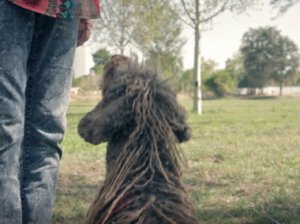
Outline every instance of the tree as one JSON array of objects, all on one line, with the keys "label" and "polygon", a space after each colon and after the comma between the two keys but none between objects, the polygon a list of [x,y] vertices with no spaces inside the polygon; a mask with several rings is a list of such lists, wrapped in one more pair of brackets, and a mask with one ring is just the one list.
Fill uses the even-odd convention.
[{"label": "tree", "polygon": [[140,1],[136,0],[101,0],[102,8],[102,18],[95,21],[95,31],[93,34],[93,39],[98,42],[102,43],[106,43],[109,47],[116,47],[121,54],[123,54],[126,47],[132,42],[132,38],[136,33],[136,28],[140,25],[136,19],[135,14],[136,5]]},{"label": "tree", "polygon": [[96,35],[103,38],[105,43],[112,47],[117,47],[122,55],[127,47],[129,47],[138,50],[143,54],[144,61],[153,65],[167,78],[171,78],[172,84],[176,85],[176,82],[174,83],[182,69],[182,61],[180,52],[185,40],[181,36],[182,26],[169,1],[151,0],[102,0],[103,15],[101,20],[96,26]]},{"label": "tree", "polygon": [[218,63],[211,59],[206,59],[202,57],[201,64],[202,80],[203,80],[202,84],[203,83],[209,78],[216,72],[217,64]]},{"label": "tree", "polygon": [[242,79],[245,75],[245,71],[243,63],[243,56],[240,54],[242,53],[237,53],[233,55],[232,58],[227,59],[225,63],[225,69],[231,76],[234,81],[236,86],[238,85],[238,84]]},{"label": "tree", "polygon": [[181,79],[180,75],[182,74],[182,67],[183,67],[181,58],[177,55],[176,55],[172,52],[164,51],[166,52],[159,52],[151,51],[147,53],[146,65],[147,64],[149,64],[156,68],[163,78],[168,81],[169,85],[171,86],[173,90],[177,92],[181,90],[181,85],[180,83]]},{"label": "tree", "polygon": [[192,69],[188,69],[188,70],[183,71],[181,76],[180,79],[180,90],[181,92],[192,93],[193,91],[193,71]]},{"label": "tree", "polygon": [[152,51],[157,52],[164,52],[168,51],[170,52],[179,53],[184,42],[183,38],[180,37],[182,30],[182,26],[169,1],[153,0],[141,0],[139,4],[136,7],[136,18],[139,22],[139,26],[137,29],[136,35],[133,37],[136,44],[139,49],[145,53]]},{"label": "tree", "polygon": [[171,10],[171,5],[169,1],[149,0],[102,0],[102,18],[96,21],[93,39],[98,42],[104,43],[111,47],[116,47],[122,55],[127,47],[138,48],[144,53],[148,53],[150,51],[162,51],[167,48],[171,51],[177,52],[178,47],[173,44],[177,41],[178,45],[182,46],[183,40],[179,40],[178,38],[182,30],[181,25],[178,21],[178,17],[174,14],[174,10]]},{"label": "tree", "polygon": [[93,54],[93,58],[95,63],[94,70],[97,74],[101,73],[103,69],[103,65],[110,59],[111,55],[111,53],[106,49],[102,48],[98,50],[98,51]]},{"label": "tree", "polygon": [[216,72],[210,77],[210,78],[205,81],[205,84],[209,90],[210,90],[218,97],[223,97],[230,93],[233,89],[235,86],[235,82],[234,80],[228,71],[224,70],[220,70]]},{"label": "tree", "polygon": [[243,55],[246,79],[250,85],[250,87],[255,87],[262,88],[272,79],[278,83],[281,89],[280,94],[282,93],[282,89],[283,83],[294,75],[299,65],[299,56],[296,44],[287,37],[282,36],[280,32],[274,27],[263,27],[256,29],[251,29],[245,33],[242,39],[242,44],[241,51]]},{"label": "tree", "polygon": [[288,81],[292,79],[296,74],[297,70],[299,66],[299,61],[300,59],[297,46],[294,42],[287,37],[281,37],[274,50],[274,64],[272,76],[273,80],[279,84],[280,88],[280,95],[281,97],[282,93],[283,84]]},{"label": "tree", "polygon": [[182,70],[182,60],[180,51],[185,41],[181,36],[182,30],[182,26],[169,1],[151,0],[142,0],[136,7],[136,17],[141,25],[137,28],[137,32],[133,39],[136,46],[143,54],[148,64],[154,65],[164,77],[169,79],[170,84],[174,87],[175,90],[179,90],[179,77]]},{"label": "tree", "polygon": [[[210,59],[208,59],[202,58],[201,63],[201,88],[202,98],[204,98],[207,96],[211,95],[211,91],[210,87],[206,85],[207,80],[211,78],[212,76],[217,70],[216,71],[217,64],[214,60]],[[191,84],[193,84],[193,80],[191,80]]]},{"label": "tree", "polygon": [[248,80],[250,87],[263,88],[267,82],[271,79],[272,69],[272,64],[269,63],[273,54],[273,48],[279,36],[278,31],[272,28],[268,27],[268,28],[251,29],[243,35],[242,42],[241,52],[244,58],[244,67],[246,71],[246,79]]},{"label": "tree", "polygon": [[181,4],[177,4],[178,14],[181,19],[183,23],[187,25],[194,30],[194,40],[195,44],[194,51],[194,80],[195,84],[194,91],[194,109],[198,114],[202,114],[201,95],[201,53],[200,48],[201,30],[201,26],[211,22],[215,17],[228,10],[239,12],[243,11],[249,6],[254,5],[255,0],[193,0],[178,0]]}]

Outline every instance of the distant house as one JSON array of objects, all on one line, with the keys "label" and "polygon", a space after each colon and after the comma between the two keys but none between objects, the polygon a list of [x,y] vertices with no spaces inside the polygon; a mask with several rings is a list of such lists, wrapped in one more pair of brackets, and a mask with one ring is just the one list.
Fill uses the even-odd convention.
[{"label": "distant house", "polygon": [[92,54],[88,45],[85,45],[81,46],[76,49],[74,61],[73,66],[73,73],[75,78],[81,77],[82,76],[86,76],[91,74],[91,70],[94,66],[94,63]]}]

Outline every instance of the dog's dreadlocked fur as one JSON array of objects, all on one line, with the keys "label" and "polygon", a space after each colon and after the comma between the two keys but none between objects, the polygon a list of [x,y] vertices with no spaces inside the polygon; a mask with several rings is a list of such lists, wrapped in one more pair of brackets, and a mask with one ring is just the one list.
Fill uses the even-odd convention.
[{"label": "dog's dreadlocked fur", "polygon": [[94,144],[98,144],[102,142],[108,142],[107,151],[107,173],[104,183],[89,210],[87,216],[87,224],[190,224],[197,224],[198,222],[181,180],[180,164],[184,159],[178,147],[179,142],[187,141],[190,137],[189,130],[185,120],[185,110],[176,102],[176,97],[165,82],[160,80],[155,71],[140,65],[136,62],[124,56],[115,55],[105,64],[102,88],[103,100],[81,120],[78,129],[80,135],[87,141]]}]

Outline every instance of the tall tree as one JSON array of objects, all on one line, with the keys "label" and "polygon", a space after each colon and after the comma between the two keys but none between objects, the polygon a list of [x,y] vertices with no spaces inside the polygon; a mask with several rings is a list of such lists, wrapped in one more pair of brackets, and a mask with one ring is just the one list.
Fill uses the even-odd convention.
[{"label": "tall tree", "polygon": [[262,88],[272,79],[279,83],[282,91],[282,86],[285,81],[295,74],[299,64],[299,56],[296,44],[287,37],[282,36],[280,32],[275,27],[263,27],[256,29],[251,29],[243,35],[241,50],[244,60],[244,64],[246,79],[250,85],[250,87],[255,87]]},{"label": "tall tree", "polygon": [[153,0],[141,0],[140,4],[136,7],[137,18],[141,25],[137,29],[137,33],[133,38],[138,49],[140,49],[145,57],[147,62],[153,65],[166,77],[178,80],[178,76],[182,69],[181,49],[185,41],[181,36],[182,30],[182,25],[174,11],[169,1]]},{"label": "tall tree", "polygon": [[279,32],[271,27],[266,27],[268,28],[249,29],[249,31],[244,34],[242,40],[241,52],[243,55],[246,80],[248,81],[249,87],[263,88],[266,84],[271,78],[273,66],[270,61],[273,56],[273,48],[279,37]]},{"label": "tall tree", "polygon": [[248,6],[253,5],[256,0],[178,0],[179,4],[177,4],[178,12],[179,16],[183,22],[194,30],[194,44],[195,42],[194,51],[194,79],[195,83],[194,92],[194,110],[199,114],[203,113],[202,112],[201,97],[202,99],[201,90],[201,51],[200,47],[201,31],[203,25],[209,23],[216,17],[222,13],[229,10],[232,11],[240,12],[246,9]]},{"label": "tall tree", "polygon": [[230,74],[236,85],[240,82],[245,75],[245,71],[243,61],[243,57],[241,53],[239,52],[235,54],[231,57],[232,58],[227,59],[225,65],[225,70]]},{"label": "tall tree", "polygon": [[121,54],[123,54],[126,47],[132,42],[132,38],[136,33],[136,29],[139,25],[134,15],[135,15],[136,4],[138,4],[139,0],[101,0],[102,8],[102,18],[95,22],[95,31],[93,37],[97,42],[104,43],[111,47],[116,47]]},{"label": "tall tree", "polygon": [[174,11],[169,1],[151,0],[103,0],[102,3],[103,12],[102,19],[97,22],[95,35],[103,44],[103,42],[112,47],[117,47],[122,55],[125,49],[130,47],[141,51],[146,61],[156,66],[165,76],[178,75],[178,71],[182,69],[182,61],[180,53],[182,47],[184,43],[184,39],[181,37],[182,25]]},{"label": "tall tree", "polygon": [[280,88],[280,97],[282,94],[283,85],[287,82],[293,79],[296,75],[297,70],[299,67],[299,61],[300,59],[297,45],[291,40],[287,37],[281,36],[278,41],[277,46],[274,46],[274,58],[273,56],[274,64],[272,76],[273,80],[279,84]]}]

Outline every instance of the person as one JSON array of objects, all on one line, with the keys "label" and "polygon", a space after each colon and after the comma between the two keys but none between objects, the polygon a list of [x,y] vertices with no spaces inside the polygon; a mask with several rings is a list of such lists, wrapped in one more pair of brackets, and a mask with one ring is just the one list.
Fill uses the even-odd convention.
[{"label": "person", "polygon": [[72,79],[71,71],[76,45],[82,45],[88,38],[91,31],[91,19],[99,16],[99,0],[0,0],[0,224],[48,224],[51,220],[51,213],[59,164],[62,153],[60,146],[64,133],[67,102]]}]

